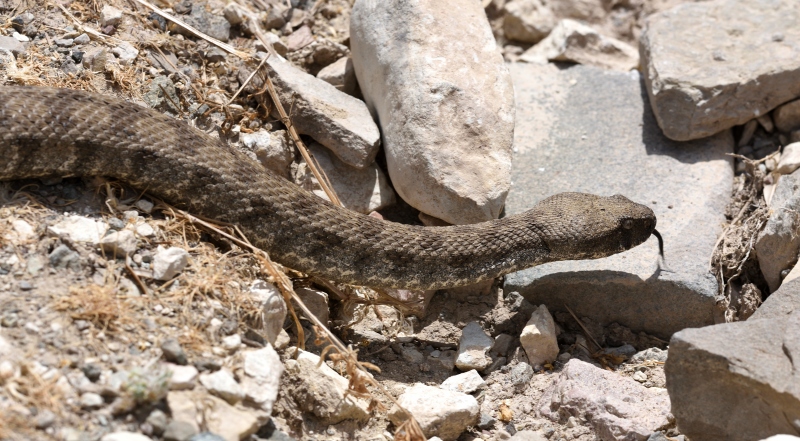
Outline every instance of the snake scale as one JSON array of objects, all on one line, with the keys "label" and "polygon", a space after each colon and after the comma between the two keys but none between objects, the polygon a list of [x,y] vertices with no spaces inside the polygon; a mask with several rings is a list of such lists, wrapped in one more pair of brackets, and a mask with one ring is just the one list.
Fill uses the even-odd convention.
[{"label": "snake scale", "polygon": [[267,251],[273,259],[296,270],[348,284],[387,288],[436,289],[472,284],[549,261],[602,258],[634,247],[656,234],[656,219],[653,211],[622,196],[603,197],[580,193],[562,193],[546,198],[525,213],[479,224],[442,227],[410,226],[369,217],[333,205],[270,172],[244,154],[186,124],[147,108],[107,96],[72,90],[16,86],[0,87],[0,181],[47,177],[104,176],[118,179],[194,214],[238,225],[253,244]]}]

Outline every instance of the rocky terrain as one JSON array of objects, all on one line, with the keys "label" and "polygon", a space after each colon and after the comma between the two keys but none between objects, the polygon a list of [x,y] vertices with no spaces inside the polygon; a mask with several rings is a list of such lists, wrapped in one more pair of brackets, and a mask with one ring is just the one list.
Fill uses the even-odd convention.
[{"label": "rocky terrain", "polygon": [[561,0],[381,0],[56,0],[0,0],[0,84],[76,88],[120,97],[151,107],[226,141],[281,176],[314,193],[363,214],[415,225],[469,224],[521,212],[548,196],[565,190],[624,196],[653,208],[666,248],[661,260],[655,238],[632,250],[602,260],[547,263],[486,284],[429,292],[351,287],[307,276],[274,263],[232,227],[197,218],[122,182],[95,177],[0,182],[0,440],[127,441],[350,440],[791,440],[800,437],[800,271],[800,216],[800,10],[792,0]]}]

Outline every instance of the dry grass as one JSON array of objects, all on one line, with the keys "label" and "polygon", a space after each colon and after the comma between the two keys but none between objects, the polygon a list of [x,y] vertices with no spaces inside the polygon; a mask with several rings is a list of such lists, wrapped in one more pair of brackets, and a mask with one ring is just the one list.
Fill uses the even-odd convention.
[{"label": "dry grass", "polygon": [[[713,250],[710,263],[711,269],[718,282],[719,289],[717,298],[718,322],[727,322],[746,319],[755,309],[750,306],[751,299],[740,301],[737,291],[750,292],[758,284],[763,284],[763,279],[758,268],[757,258],[753,251],[756,239],[769,217],[769,210],[764,198],[764,182],[766,175],[758,169],[758,164],[770,159],[774,154],[759,160],[754,160],[738,155],[733,155],[745,163],[746,172],[738,176],[727,211],[730,222],[726,225]],[[734,284],[742,288],[734,290]],[[761,292],[758,292],[759,301]]]}]

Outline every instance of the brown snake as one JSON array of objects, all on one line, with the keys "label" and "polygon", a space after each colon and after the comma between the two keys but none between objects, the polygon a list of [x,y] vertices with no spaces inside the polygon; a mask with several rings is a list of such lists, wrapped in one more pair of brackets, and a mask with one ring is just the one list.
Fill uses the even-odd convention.
[{"label": "brown snake", "polygon": [[294,269],[325,278],[356,285],[418,289],[435,289],[472,284],[550,261],[602,258],[637,246],[654,234],[662,241],[655,228],[656,218],[652,210],[618,195],[607,197],[578,193],[561,193],[542,200],[528,212],[485,223],[444,227],[418,227],[384,221],[337,207],[277,176],[238,151],[188,125],[150,109],[110,97],[74,90],[14,86],[0,88],[0,180],[48,177],[105,176],[119,179],[181,208],[204,217],[236,224],[255,245],[267,251],[274,260]]}]

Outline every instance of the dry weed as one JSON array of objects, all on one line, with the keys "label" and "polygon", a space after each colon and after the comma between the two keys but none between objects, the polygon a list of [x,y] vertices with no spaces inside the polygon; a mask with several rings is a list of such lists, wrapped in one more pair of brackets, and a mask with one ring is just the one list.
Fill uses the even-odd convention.
[{"label": "dry weed", "polygon": [[765,283],[759,269],[756,255],[753,250],[757,236],[764,226],[769,216],[769,210],[763,196],[764,181],[766,176],[757,166],[775,154],[756,161],[740,155],[733,155],[744,162],[746,169],[744,173],[736,177],[732,198],[727,210],[727,216],[730,220],[714,247],[711,258],[711,269],[718,282],[717,309],[716,322],[728,322],[745,319],[753,312],[751,295],[746,298],[741,296],[741,292],[750,292],[760,299],[761,293],[758,287],[765,287]]}]

